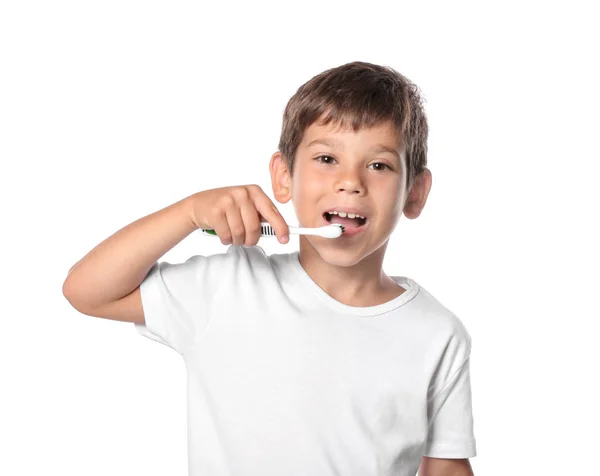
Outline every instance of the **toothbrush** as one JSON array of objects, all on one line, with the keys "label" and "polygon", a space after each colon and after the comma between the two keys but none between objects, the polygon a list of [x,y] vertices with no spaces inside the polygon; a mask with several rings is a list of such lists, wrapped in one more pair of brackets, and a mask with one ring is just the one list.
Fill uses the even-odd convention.
[{"label": "toothbrush", "polygon": [[[326,238],[336,238],[342,235],[345,230],[344,226],[340,224],[332,224],[316,228],[296,227],[289,227],[290,234],[307,235],[311,235],[320,236]],[[268,236],[275,237],[276,235],[275,231],[271,225],[267,222],[261,222],[261,237],[266,237]],[[207,235],[214,236],[218,236],[215,230],[200,228],[199,231]]]}]

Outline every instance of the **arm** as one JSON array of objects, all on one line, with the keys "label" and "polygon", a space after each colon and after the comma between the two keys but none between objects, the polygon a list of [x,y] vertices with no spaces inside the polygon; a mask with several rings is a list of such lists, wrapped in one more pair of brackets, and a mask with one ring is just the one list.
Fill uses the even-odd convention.
[{"label": "arm", "polygon": [[198,194],[194,194],[163,209],[137,220],[121,229],[96,246],[70,269],[63,285],[63,294],[75,309],[85,314],[133,322],[145,323],[139,292],[139,286],[154,263],[163,255],[196,229],[191,217],[193,202]]},{"label": "arm", "polygon": [[470,463],[468,459],[452,459],[434,458],[423,456],[418,472],[418,476],[474,476]]}]

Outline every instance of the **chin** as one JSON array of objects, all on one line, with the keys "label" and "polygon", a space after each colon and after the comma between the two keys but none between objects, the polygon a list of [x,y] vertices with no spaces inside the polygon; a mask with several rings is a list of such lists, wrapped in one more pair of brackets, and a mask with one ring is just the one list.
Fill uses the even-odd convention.
[{"label": "chin", "polygon": [[316,249],[321,259],[331,265],[341,267],[351,267],[357,265],[368,256],[360,252],[363,250],[355,250],[339,248],[332,246],[317,246]]}]

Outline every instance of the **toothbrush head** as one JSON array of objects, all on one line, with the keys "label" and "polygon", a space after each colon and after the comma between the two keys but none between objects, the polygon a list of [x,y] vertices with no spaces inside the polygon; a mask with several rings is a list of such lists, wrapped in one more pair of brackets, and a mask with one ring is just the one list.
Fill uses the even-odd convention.
[{"label": "toothbrush head", "polygon": [[334,232],[332,232],[333,237],[338,237],[342,235],[345,230],[345,228],[343,225],[339,224],[332,224],[329,226],[333,227]]}]

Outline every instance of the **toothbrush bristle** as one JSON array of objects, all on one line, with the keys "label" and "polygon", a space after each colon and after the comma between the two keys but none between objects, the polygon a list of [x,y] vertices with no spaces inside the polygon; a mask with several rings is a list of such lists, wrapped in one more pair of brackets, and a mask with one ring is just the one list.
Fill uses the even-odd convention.
[{"label": "toothbrush bristle", "polygon": [[334,224],[331,224],[338,227],[342,230],[342,235],[345,230],[345,226],[338,223]]}]

